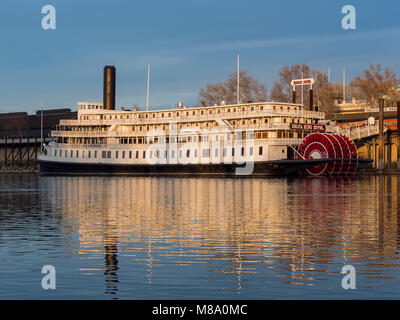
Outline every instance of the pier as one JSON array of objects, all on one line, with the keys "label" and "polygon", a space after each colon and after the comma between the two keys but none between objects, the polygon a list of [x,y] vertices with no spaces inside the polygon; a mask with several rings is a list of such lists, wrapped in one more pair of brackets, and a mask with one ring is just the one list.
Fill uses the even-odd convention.
[{"label": "pier", "polygon": [[55,139],[50,137],[50,132],[54,129],[61,119],[76,119],[76,112],[72,112],[70,109],[54,109],[49,110],[37,111],[34,115],[29,115],[25,112],[9,113],[0,114],[0,172],[21,172],[26,171],[30,172],[38,170],[37,160],[37,155],[40,151],[42,145]]}]

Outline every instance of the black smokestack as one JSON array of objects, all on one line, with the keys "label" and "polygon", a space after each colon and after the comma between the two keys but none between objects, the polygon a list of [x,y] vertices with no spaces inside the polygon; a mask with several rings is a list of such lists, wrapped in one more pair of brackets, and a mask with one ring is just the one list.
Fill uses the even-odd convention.
[{"label": "black smokestack", "polygon": [[116,70],[115,66],[105,66],[104,69],[104,76],[103,97],[103,103],[104,109],[109,110],[115,110],[115,98],[116,76]]}]

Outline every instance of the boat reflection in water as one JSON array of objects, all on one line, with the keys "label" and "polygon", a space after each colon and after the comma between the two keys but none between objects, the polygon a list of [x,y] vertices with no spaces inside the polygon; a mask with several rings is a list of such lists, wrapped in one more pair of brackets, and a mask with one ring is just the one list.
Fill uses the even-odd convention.
[{"label": "boat reflection in water", "polygon": [[[43,177],[40,182],[47,191],[46,200],[60,208],[63,231],[79,237],[80,254],[88,257],[102,253],[105,257],[104,272],[106,284],[105,293],[115,294],[118,290],[119,255],[129,257],[130,261],[145,261],[147,284],[151,288],[154,275],[153,265],[162,266],[175,265],[178,273],[183,271],[179,266],[189,267],[201,263],[206,264],[206,268],[196,269],[209,274],[200,274],[196,282],[199,286],[202,281],[213,281],[224,290],[232,290],[239,293],[244,288],[270,285],[277,281],[281,284],[315,285],[318,281],[331,280],[331,288],[340,286],[340,270],[343,265],[353,263],[364,281],[358,281],[358,287],[381,287],[381,278],[391,276],[391,270],[398,266],[399,234],[399,178],[377,177],[353,178],[349,177],[290,179],[216,179],[209,178],[185,179],[168,178],[74,177]],[[381,268],[386,262],[390,268]],[[264,276],[266,271],[273,279]]]},{"label": "boat reflection in water", "polygon": [[[395,176],[339,177],[331,178],[258,179],[175,178],[0,176],[0,204],[0,250],[8,265],[0,275],[1,281],[0,296],[6,297],[13,291],[16,297],[40,297],[46,293],[38,287],[37,280],[43,264],[54,264],[57,268],[57,290],[51,294],[61,298],[85,297],[132,298],[255,298],[357,298],[396,297],[400,281],[399,264],[399,178]],[[342,290],[340,269],[347,264],[353,265],[357,272],[357,290]],[[19,284],[10,280],[19,278],[25,280]]]}]

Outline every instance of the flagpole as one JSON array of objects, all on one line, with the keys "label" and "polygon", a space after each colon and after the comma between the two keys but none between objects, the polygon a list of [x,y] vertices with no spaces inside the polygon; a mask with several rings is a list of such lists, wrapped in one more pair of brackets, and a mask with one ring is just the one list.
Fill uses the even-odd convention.
[{"label": "flagpole", "polygon": [[148,111],[149,103],[149,84],[150,70],[150,66],[148,63],[148,70],[147,85],[147,89],[146,104],[146,111]]},{"label": "flagpole", "polygon": [[41,151],[43,151],[43,99],[41,102]]},{"label": "flagpole", "polygon": [[240,102],[240,82],[239,65],[239,53],[237,53],[237,104],[241,103]]}]

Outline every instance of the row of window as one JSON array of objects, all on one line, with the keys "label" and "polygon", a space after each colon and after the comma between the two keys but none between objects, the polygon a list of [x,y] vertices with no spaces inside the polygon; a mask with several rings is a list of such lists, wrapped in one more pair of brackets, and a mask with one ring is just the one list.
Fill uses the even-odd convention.
[{"label": "row of window", "polygon": [[[209,141],[210,136],[194,135],[192,136],[181,136],[177,137],[172,136],[158,137],[132,137],[130,138],[126,137],[118,138],[118,144],[150,144],[155,143],[159,141],[163,143],[177,143],[196,142],[200,142]],[[280,131],[271,133],[267,131],[256,131],[253,135],[249,136],[250,139],[285,138],[304,138],[308,133],[298,132]],[[88,138],[66,137],[63,138],[59,137],[57,142],[61,143],[84,144],[102,144],[106,143],[106,138]],[[240,136],[234,136],[234,139],[239,140],[246,140],[246,133],[242,132]],[[225,140],[229,141],[232,140],[231,134],[229,133],[225,135]],[[217,135],[211,137],[216,141],[218,141],[223,138]]]},{"label": "row of window", "polygon": [[[146,159],[146,149],[140,152],[139,150],[133,151],[107,151],[103,150],[101,153],[101,158],[106,159],[110,159],[113,153],[115,159],[139,159],[141,156],[141,159]],[[57,157],[84,158],[98,158],[98,150],[60,150],[54,149],[54,156]],[[154,157],[159,158],[163,154],[166,159],[168,156],[168,150],[158,150],[154,151],[154,153],[152,149],[148,154],[150,159]],[[244,147],[234,148],[229,149],[231,152],[231,157],[235,156],[235,150],[239,148],[240,155],[245,156],[246,151]],[[185,155],[188,159],[191,155],[191,150],[186,148],[185,152],[181,149],[178,154],[179,158],[181,158]],[[209,158],[211,154],[210,148],[205,148],[207,149],[202,149],[202,158]],[[253,156],[253,147],[249,147],[248,152],[248,156]],[[223,148],[223,157],[227,157],[228,152],[228,148]],[[258,155],[263,155],[263,148],[261,145],[258,150]],[[217,147],[214,151],[214,156],[217,157],[219,156],[219,150]],[[193,154],[196,159],[198,155],[198,150],[194,148]],[[171,150],[171,158],[175,158],[175,150]]]},{"label": "row of window", "polygon": [[[242,112],[249,111],[264,110],[264,106],[252,106],[250,107],[244,107],[222,108],[203,110],[192,110],[169,112],[143,113],[135,114],[103,115],[101,115],[101,119],[119,119],[142,118],[156,118],[158,114],[162,118],[167,117],[176,117],[182,115],[190,116],[191,115],[202,115],[225,112],[229,113],[232,112]],[[295,112],[297,109],[297,107],[285,106],[287,107],[279,106],[273,106],[272,110],[289,110],[293,109]],[[89,105],[87,109],[103,109],[99,106],[93,104],[93,108]],[[81,109],[86,109],[86,106],[81,106],[80,110]]]}]

